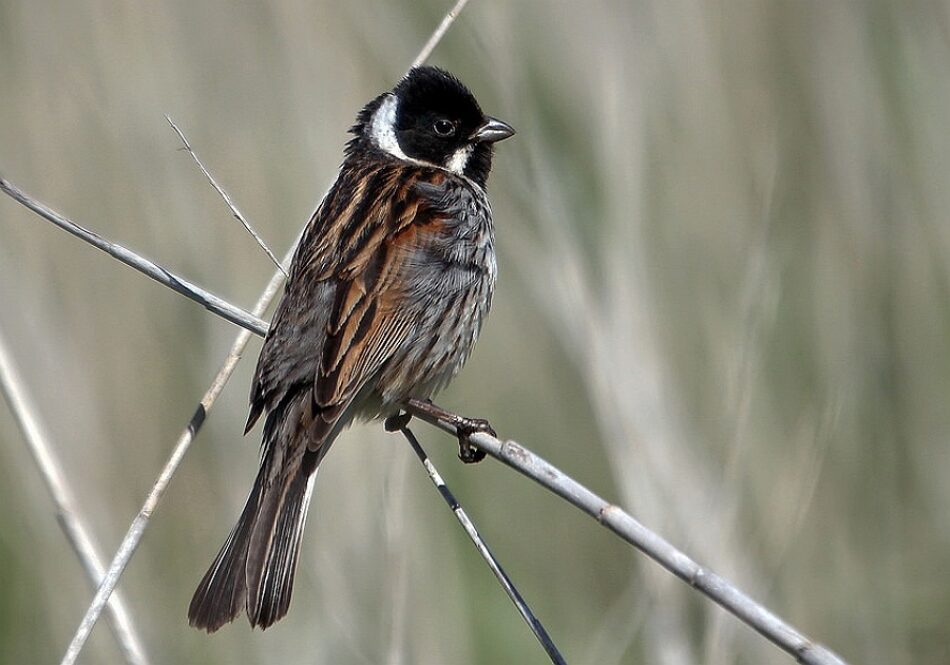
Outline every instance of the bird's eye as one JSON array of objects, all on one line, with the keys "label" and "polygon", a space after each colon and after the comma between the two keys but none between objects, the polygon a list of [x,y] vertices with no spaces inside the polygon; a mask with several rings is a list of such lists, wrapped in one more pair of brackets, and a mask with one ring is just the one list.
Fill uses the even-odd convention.
[{"label": "bird's eye", "polygon": [[437,119],[432,127],[436,134],[442,137],[447,137],[452,136],[455,132],[455,124],[449,120],[443,119]]}]

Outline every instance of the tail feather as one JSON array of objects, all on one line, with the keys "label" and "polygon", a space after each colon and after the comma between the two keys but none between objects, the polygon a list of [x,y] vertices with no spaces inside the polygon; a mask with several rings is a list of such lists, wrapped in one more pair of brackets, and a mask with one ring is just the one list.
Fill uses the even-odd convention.
[{"label": "tail feather", "polygon": [[260,469],[241,516],[215,560],[201,581],[192,599],[188,613],[190,625],[212,632],[236,618],[245,609],[251,625],[265,629],[285,615],[289,608],[301,541],[318,465],[329,446],[324,445],[315,450],[307,450],[306,428],[301,426],[299,403],[286,405],[269,414],[264,433],[265,442]]},{"label": "tail feather", "polygon": [[272,512],[262,512],[254,533],[249,544],[247,574],[247,613],[251,625],[267,628],[286,614],[290,604],[297,562],[309,504],[317,472],[307,473],[302,467],[290,482],[285,493]]},{"label": "tail feather", "polygon": [[240,517],[214,561],[200,582],[190,604],[188,614],[190,626],[213,632],[235,619],[244,608],[247,588],[245,572],[248,546],[255,525],[265,469],[263,464]]}]

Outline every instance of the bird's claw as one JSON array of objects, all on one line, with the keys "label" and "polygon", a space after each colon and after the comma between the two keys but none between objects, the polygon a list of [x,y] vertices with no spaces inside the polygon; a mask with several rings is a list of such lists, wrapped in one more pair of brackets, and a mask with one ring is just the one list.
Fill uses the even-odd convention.
[{"label": "bird's claw", "polygon": [[455,425],[459,443],[459,458],[462,462],[467,464],[481,462],[487,454],[473,445],[470,440],[471,435],[477,433],[485,433],[494,437],[498,436],[487,420],[478,418],[463,418]]}]

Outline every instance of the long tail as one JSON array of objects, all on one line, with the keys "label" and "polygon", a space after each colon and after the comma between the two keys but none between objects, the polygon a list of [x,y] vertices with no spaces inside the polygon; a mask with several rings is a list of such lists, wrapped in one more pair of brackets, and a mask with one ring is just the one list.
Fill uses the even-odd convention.
[{"label": "long tail", "polygon": [[245,608],[251,625],[265,629],[285,615],[289,607],[299,550],[318,465],[328,445],[314,451],[308,450],[304,430],[294,409],[276,409],[269,415],[265,428],[261,466],[240,518],[216,558],[198,586],[190,605],[188,614],[190,625],[211,632],[234,620]]}]

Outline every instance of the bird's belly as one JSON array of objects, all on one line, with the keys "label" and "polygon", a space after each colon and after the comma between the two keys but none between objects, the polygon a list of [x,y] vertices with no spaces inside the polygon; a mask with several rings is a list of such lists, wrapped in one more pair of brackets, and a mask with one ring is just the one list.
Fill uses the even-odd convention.
[{"label": "bird's belly", "polygon": [[467,360],[479,336],[482,326],[490,308],[494,284],[494,257],[491,256],[491,269],[480,270],[478,276],[463,288],[439,298],[434,298],[425,310],[421,311],[413,333],[387,363],[377,385],[386,387],[378,392],[384,412],[410,398],[428,398],[444,388],[459,371]]}]

